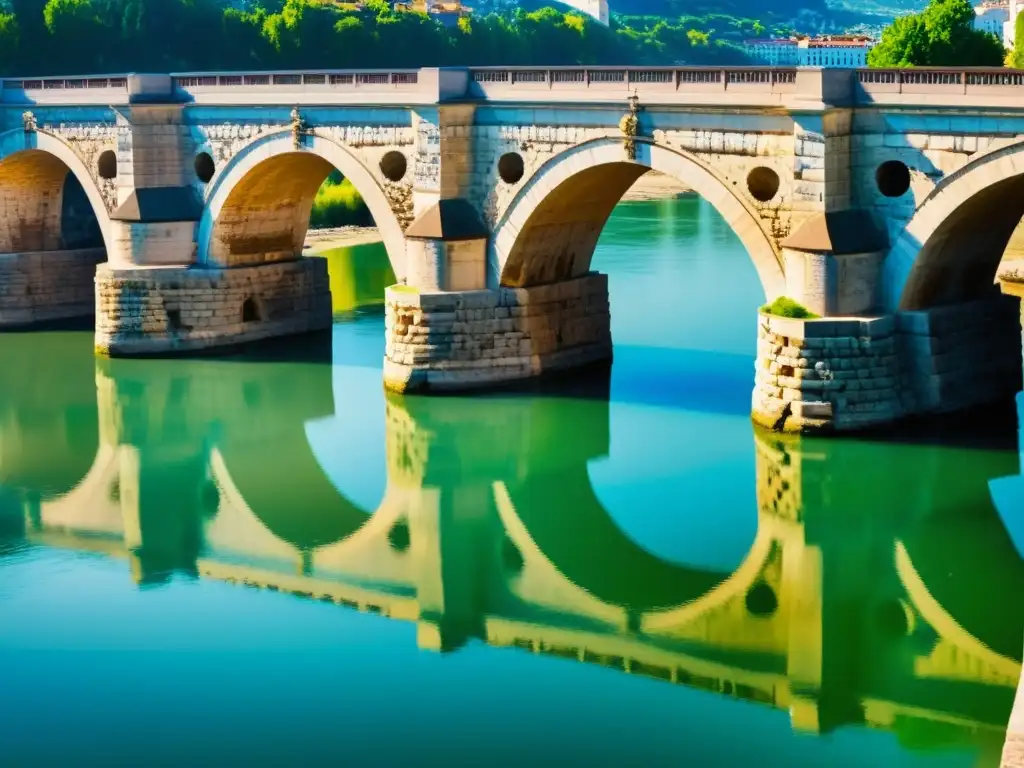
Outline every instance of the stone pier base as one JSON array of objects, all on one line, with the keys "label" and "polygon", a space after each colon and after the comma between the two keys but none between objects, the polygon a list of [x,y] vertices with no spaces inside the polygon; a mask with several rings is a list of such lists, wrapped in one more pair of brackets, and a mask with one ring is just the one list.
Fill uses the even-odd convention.
[{"label": "stone pier base", "polygon": [[594,273],[576,279],[543,286],[458,292],[421,292],[402,286],[393,286],[386,291],[386,354],[384,364],[385,387],[398,392],[453,391],[505,384],[602,361],[610,361],[612,356],[607,276]]},{"label": "stone pier base", "polygon": [[22,327],[50,321],[92,316],[95,307],[94,292],[94,280],[97,264],[105,260],[105,250],[101,248],[80,249],[0,254],[0,328]]},{"label": "stone pier base", "polygon": [[192,267],[158,267],[115,270],[104,264],[97,270],[95,289],[96,327],[96,352],[113,356],[152,355],[189,352],[329,328],[333,320],[326,259],[312,258],[293,261],[227,269],[208,269]]},{"label": "stone pier base", "polygon": [[882,425],[910,415],[951,412],[1013,396],[1022,386],[1021,339],[1018,302],[1009,297],[998,296],[973,302],[881,317],[801,320],[760,314],[752,416],[757,423],[772,429],[789,432],[848,431]]},{"label": "stone pier base", "polygon": [[757,423],[777,431],[806,432],[821,430],[850,430],[869,427],[894,420],[905,413],[900,394],[900,373],[895,318],[805,320],[775,317],[763,313],[759,316],[758,352],[751,414]]}]

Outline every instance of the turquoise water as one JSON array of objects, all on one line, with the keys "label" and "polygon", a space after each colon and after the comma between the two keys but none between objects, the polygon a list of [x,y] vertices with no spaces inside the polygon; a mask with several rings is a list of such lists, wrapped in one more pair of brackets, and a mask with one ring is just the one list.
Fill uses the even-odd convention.
[{"label": "turquoise water", "polygon": [[685,199],[620,205],[608,225],[593,265],[610,275],[615,361],[610,377],[540,394],[433,398],[389,396],[382,390],[383,320],[377,299],[388,272],[373,250],[328,256],[337,296],[338,319],[331,334],[227,359],[95,361],[89,333],[62,332],[0,335],[0,765],[546,764],[996,766],[1019,673],[1022,646],[1021,473],[1014,403],[937,431],[917,431],[886,441],[784,439],[754,431],[748,419],[756,308],[763,300],[755,271],[734,236],[706,203]]}]

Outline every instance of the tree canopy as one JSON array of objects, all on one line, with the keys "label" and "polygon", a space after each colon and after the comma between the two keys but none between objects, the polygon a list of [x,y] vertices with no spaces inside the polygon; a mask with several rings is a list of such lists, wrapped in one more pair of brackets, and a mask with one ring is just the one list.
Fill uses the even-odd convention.
[{"label": "tree canopy", "polygon": [[1005,53],[1000,40],[990,33],[974,29],[975,12],[968,0],[932,0],[922,12],[899,17],[884,30],[878,45],[871,50],[868,57],[869,66],[882,68],[926,66],[1002,66]]},{"label": "tree canopy", "polygon": [[313,0],[265,0],[244,11],[226,6],[218,0],[11,0],[11,13],[0,13],[0,74],[42,75],[121,71],[170,71],[299,68],[362,68],[472,65],[671,64],[746,64],[739,41],[765,27],[755,20],[724,16],[682,17],[674,21],[639,16],[604,27],[583,14],[549,8],[465,17],[449,27],[426,13],[396,11],[388,0],[366,0],[362,6]]}]

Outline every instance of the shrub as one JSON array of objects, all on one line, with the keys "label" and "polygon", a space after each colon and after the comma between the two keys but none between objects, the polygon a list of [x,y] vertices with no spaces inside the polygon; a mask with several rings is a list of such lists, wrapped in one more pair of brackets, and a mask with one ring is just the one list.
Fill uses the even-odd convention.
[{"label": "shrub", "polygon": [[372,226],[373,221],[368,209],[355,187],[346,179],[341,178],[340,174],[332,173],[319,189],[313,203],[310,220],[310,227],[314,229],[355,225],[360,226]]},{"label": "shrub", "polygon": [[813,319],[819,317],[802,305],[794,300],[784,296],[777,298],[772,302],[761,307],[761,312],[781,317],[801,319]]}]

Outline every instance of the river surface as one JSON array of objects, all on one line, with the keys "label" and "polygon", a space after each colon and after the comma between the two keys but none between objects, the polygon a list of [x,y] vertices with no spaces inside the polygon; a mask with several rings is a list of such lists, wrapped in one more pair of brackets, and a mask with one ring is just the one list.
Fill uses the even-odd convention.
[{"label": "river surface", "polygon": [[378,245],[328,253],[337,318],[332,333],[225,359],[96,361],[89,331],[0,335],[0,766],[389,765],[996,766],[1020,670],[1023,487],[1015,403],[945,426],[868,440],[784,439],[754,431],[748,418],[757,307],[763,300],[755,270],[735,237],[709,206],[694,198],[620,205],[603,234],[594,266],[610,275],[616,361],[609,376],[530,394],[432,398],[387,396],[380,385],[383,344],[382,290],[391,275]]}]

